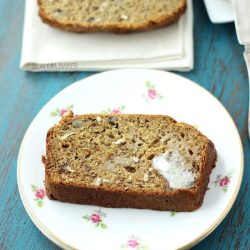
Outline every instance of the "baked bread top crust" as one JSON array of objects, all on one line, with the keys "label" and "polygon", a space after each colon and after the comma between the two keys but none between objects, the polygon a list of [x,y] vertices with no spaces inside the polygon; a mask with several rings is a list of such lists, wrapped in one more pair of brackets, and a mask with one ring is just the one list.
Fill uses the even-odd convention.
[{"label": "baked bread top crust", "polygon": [[85,32],[108,31],[118,33],[123,33],[147,30],[159,27],[165,26],[177,20],[186,11],[186,0],[164,0],[156,1],[134,0],[83,0],[59,0],[55,1],[47,0],[38,0],[39,8],[39,14],[43,21],[54,27],[69,31],[78,32]]}]

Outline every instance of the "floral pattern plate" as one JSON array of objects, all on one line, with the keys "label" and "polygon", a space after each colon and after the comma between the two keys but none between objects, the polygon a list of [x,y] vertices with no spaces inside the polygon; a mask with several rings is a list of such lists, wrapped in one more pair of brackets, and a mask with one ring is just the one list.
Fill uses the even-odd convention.
[{"label": "floral pattern plate", "polygon": [[[19,191],[24,205],[31,219],[45,236],[64,249],[78,249],[99,250],[104,249],[115,250],[122,249],[139,250],[143,249],[162,250],[188,248],[202,240],[216,228],[230,210],[236,198],[240,187],[243,171],[243,155],[241,141],[236,128],[230,116],[223,106],[208,92],[191,81],[171,73],[153,70],[116,70],[95,75],[75,83],[66,88],[49,101],[32,122],[25,135],[21,146],[18,159],[17,174]],[[40,158],[45,152],[45,140],[48,129],[56,123],[67,110],[73,110],[75,114],[92,113],[133,113],[166,114],[171,116],[178,120],[192,124],[209,137],[215,144],[218,154],[217,166],[212,172],[209,185],[202,207],[193,212],[186,213],[170,211],[161,212],[157,211],[133,209],[117,209],[94,206],[71,204],[48,200],[44,188],[44,167]]]}]

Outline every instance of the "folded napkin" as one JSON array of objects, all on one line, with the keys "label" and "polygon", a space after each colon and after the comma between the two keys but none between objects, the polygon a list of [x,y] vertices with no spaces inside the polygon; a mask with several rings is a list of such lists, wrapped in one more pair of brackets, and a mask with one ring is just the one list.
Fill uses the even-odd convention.
[{"label": "folded napkin", "polygon": [[25,70],[34,71],[81,71],[85,70],[92,71],[98,71],[121,68],[153,68],[186,71],[193,69],[193,48],[192,19],[192,2],[189,0],[187,12],[181,17],[179,21],[165,28],[150,31],[127,34],[97,33],[83,33],[79,34],[58,30],[43,23],[38,15],[38,8],[37,1],[31,0],[26,0],[25,21],[24,25],[22,53],[20,67]]},{"label": "folded napkin", "polygon": [[[236,33],[238,38],[239,43],[244,46],[244,51],[243,55],[245,60],[248,72],[249,80],[249,87],[250,85],[250,30],[249,19],[250,1],[248,0],[233,0],[232,3],[234,13]],[[249,98],[249,102],[248,123],[248,127],[249,137],[250,135],[250,100]],[[249,96],[250,94],[250,88],[249,90]]]},{"label": "folded napkin", "polygon": [[209,19],[210,17],[211,22],[216,23],[222,23],[233,22],[234,20],[233,9],[231,0],[204,0],[205,5],[208,13]]}]

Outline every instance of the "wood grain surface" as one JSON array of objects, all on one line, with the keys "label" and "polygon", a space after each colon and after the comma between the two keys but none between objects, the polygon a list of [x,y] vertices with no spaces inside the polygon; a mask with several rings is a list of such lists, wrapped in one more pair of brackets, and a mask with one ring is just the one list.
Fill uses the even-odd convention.
[{"label": "wood grain surface", "polygon": [[[92,73],[30,73],[19,70],[24,12],[24,1],[0,0],[0,7],[2,20],[0,28],[0,148],[0,249],[59,249],[42,235],[29,218],[21,202],[17,188],[16,171],[17,157],[20,143],[29,124],[44,104],[62,89],[77,80],[84,78]],[[249,207],[250,203],[249,197],[250,157],[250,147],[247,130],[248,97],[249,91],[247,71],[242,56],[243,49],[237,42],[233,23],[216,25],[210,23],[203,2],[199,0],[194,0],[194,32],[195,68],[192,72],[180,74],[198,83],[216,96],[225,106],[232,116],[239,130],[244,145],[245,161],[245,168],[243,181],[240,192],[232,209],[226,218],[214,232],[192,249],[250,249],[249,235],[250,231]]]}]

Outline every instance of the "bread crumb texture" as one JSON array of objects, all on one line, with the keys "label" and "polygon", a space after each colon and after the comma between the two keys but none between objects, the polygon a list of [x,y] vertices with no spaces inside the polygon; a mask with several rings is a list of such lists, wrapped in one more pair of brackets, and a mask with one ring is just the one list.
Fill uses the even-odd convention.
[{"label": "bread crumb texture", "polygon": [[[133,192],[140,191],[164,192],[166,190],[171,190],[177,188],[194,188],[196,185],[196,181],[200,176],[200,169],[206,155],[206,150],[209,140],[192,126],[182,123],[178,123],[168,116],[136,115],[102,115],[87,115],[67,117],[63,118],[61,122],[49,130],[47,139],[46,172],[50,183],[62,183],[66,185],[76,185],[82,187],[104,188],[108,189],[125,191],[129,190]],[[163,171],[160,165],[153,164],[159,159],[172,163],[167,166],[168,169]]]}]

